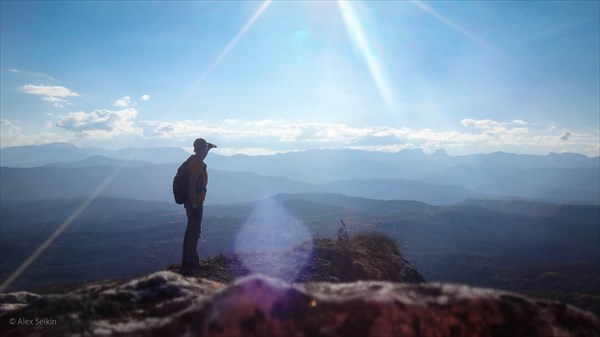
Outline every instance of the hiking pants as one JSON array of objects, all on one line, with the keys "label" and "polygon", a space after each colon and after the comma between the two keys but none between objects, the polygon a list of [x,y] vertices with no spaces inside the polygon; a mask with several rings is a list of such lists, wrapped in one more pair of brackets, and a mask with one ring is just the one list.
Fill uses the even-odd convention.
[{"label": "hiking pants", "polygon": [[181,264],[182,268],[194,266],[197,266],[199,262],[199,256],[197,252],[197,246],[201,233],[201,223],[203,212],[203,205],[199,204],[196,213],[190,204],[186,203],[185,206],[187,218],[187,226],[183,242],[182,260]]}]

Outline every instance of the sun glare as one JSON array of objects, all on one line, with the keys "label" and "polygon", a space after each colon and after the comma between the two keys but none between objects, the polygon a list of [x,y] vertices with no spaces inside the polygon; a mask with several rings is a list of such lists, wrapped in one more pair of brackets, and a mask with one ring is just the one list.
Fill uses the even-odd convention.
[{"label": "sun glare", "polygon": [[373,47],[371,39],[368,38],[367,32],[364,28],[360,18],[355,9],[355,4],[350,1],[337,1],[348,35],[354,46],[363,56],[371,76],[376,85],[379,92],[386,105],[390,110],[394,110],[396,105],[390,84],[385,75],[381,59],[377,55]]}]

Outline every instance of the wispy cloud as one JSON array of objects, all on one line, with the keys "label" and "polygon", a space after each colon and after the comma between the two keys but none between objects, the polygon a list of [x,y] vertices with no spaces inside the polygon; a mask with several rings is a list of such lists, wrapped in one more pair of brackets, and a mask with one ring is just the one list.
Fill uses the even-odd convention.
[{"label": "wispy cloud", "polygon": [[130,105],[131,103],[131,97],[127,96],[125,96],[119,99],[114,102],[114,105],[118,107],[126,107]]},{"label": "wispy cloud", "polygon": [[64,98],[69,97],[75,97],[80,95],[63,86],[38,85],[30,84],[26,84],[20,88],[22,92],[33,95],[42,96],[42,100],[50,102],[56,107],[62,107],[69,102]]},{"label": "wispy cloud", "polygon": [[47,96],[49,97],[43,97],[42,99],[45,101],[53,103],[55,107],[62,107],[64,103],[68,103],[68,101],[62,98],[51,96]]},{"label": "wispy cloud", "polygon": [[133,120],[138,114],[137,110],[133,108],[126,108],[118,111],[103,109],[98,109],[91,112],[72,112],[60,119],[56,126],[68,131],[73,132],[78,136],[97,138],[109,138],[123,134],[137,134],[141,131],[135,125]]},{"label": "wispy cloud", "polygon": [[147,94],[145,94],[140,97],[141,101],[146,101],[150,100],[150,96]]},{"label": "wispy cloud", "polygon": [[39,72],[35,72],[22,70],[13,68],[9,70],[9,71],[15,74],[25,75],[26,76],[30,77],[41,78],[52,81],[55,80],[53,77],[47,74]]}]

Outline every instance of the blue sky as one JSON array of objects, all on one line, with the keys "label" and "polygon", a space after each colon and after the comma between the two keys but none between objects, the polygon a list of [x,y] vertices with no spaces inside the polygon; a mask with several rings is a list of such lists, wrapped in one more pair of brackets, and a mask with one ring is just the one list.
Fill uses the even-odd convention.
[{"label": "blue sky", "polygon": [[64,141],[78,145],[115,148],[143,146],[175,146],[189,148],[194,138],[203,137],[219,145],[219,154],[260,154],[317,148],[350,148],[379,151],[421,148],[428,152],[443,148],[451,154],[486,153],[496,151],[540,154],[569,151],[595,156],[600,155],[600,3],[596,1],[480,1],[442,2],[395,1],[377,2],[114,2],[12,2],[1,2],[1,147]]}]

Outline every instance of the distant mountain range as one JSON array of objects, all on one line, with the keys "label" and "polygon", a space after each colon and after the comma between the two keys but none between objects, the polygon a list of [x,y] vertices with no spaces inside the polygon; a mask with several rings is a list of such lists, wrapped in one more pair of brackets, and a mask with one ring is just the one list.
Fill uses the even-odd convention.
[{"label": "distant mountain range", "polygon": [[142,161],[131,160],[117,159],[111,158],[100,155],[92,155],[94,156],[87,157],[81,160],[69,162],[61,162],[51,163],[43,165],[45,167],[70,168],[91,167],[135,167],[151,165],[153,163]]},{"label": "distant mountain range", "polygon": [[[427,172],[434,173],[450,167],[479,167],[484,169],[507,170],[523,170],[545,168],[599,168],[600,157],[591,158],[581,154],[569,153],[552,153],[548,155],[524,155],[501,152],[460,156],[450,156],[443,150],[439,150],[432,154],[427,154],[420,150],[407,150],[391,153],[350,150],[345,150],[311,150],[270,155],[250,156],[243,155],[223,156],[212,153],[209,156],[211,167],[231,171],[249,171],[268,176],[284,176],[300,180],[308,180],[312,182],[346,179],[370,179],[375,173],[380,179],[397,178],[406,178],[422,176]],[[126,161],[141,161],[155,164],[172,163],[179,163],[190,154],[180,148],[169,147],[155,148],[129,148],[114,150],[99,148],[81,148],[69,143],[49,143],[51,144],[8,147],[0,149],[0,167],[33,167],[51,164],[80,161],[93,156],[101,156]],[[318,167],[318,172],[310,172]]]},{"label": "distant mountain range", "polygon": [[[210,178],[207,204],[225,204],[249,201],[279,193],[335,193],[386,200],[414,200],[439,205],[458,203],[468,199],[518,199],[577,204],[600,204],[600,158],[568,153],[540,156],[511,154],[499,152],[485,155],[449,156],[443,150],[428,155],[419,150],[402,151],[397,153],[383,153],[348,150],[312,150],[266,156],[222,156],[211,153],[206,160]],[[2,194],[2,202],[25,202],[33,200],[75,198],[84,197],[95,191],[102,184],[107,183],[100,192],[102,196],[148,200],[172,201],[171,185],[177,166],[190,155],[180,148],[151,148],[112,150],[93,148],[80,148],[64,143],[6,148],[0,150]]]},{"label": "distant mountain range", "polygon": [[318,182],[331,182],[339,180],[372,179],[403,179],[430,182],[432,178],[439,177],[437,184],[458,174],[462,174],[461,178],[484,178],[488,176],[495,178],[501,173],[516,173],[539,169],[568,169],[591,168],[596,170],[600,168],[600,157],[590,158],[583,155],[570,153],[552,154],[546,156],[522,155],[501,152],[461,156],[449,156],[442,150],[429,155],[420,150],[407,150],[394,153],[387,153],[350,150],[311,150],[303,152],[295,152],[265,156],[245,156],[241,155],[225,157],[212,154],[208,156],[211,167],[231,171],[250,171],[269,176],[284,176],[289,178],[313,183]]},{"label": "distant mountain range", "polygon": [[128,148],[116,150],[111,150],[100,148],[81,148],[69,143],[49,143],[51,144],[10,147],[0,149],[0,166],[5,167],[36,167],[50,164],[54,166],[64,163],[77,162],[90,159],[87,158],[100,156],[125,161],[139,161],[157,164],[172,163],[179,162],[186,158],[189,154],[182,149],[165,147],[161,148]]}]

